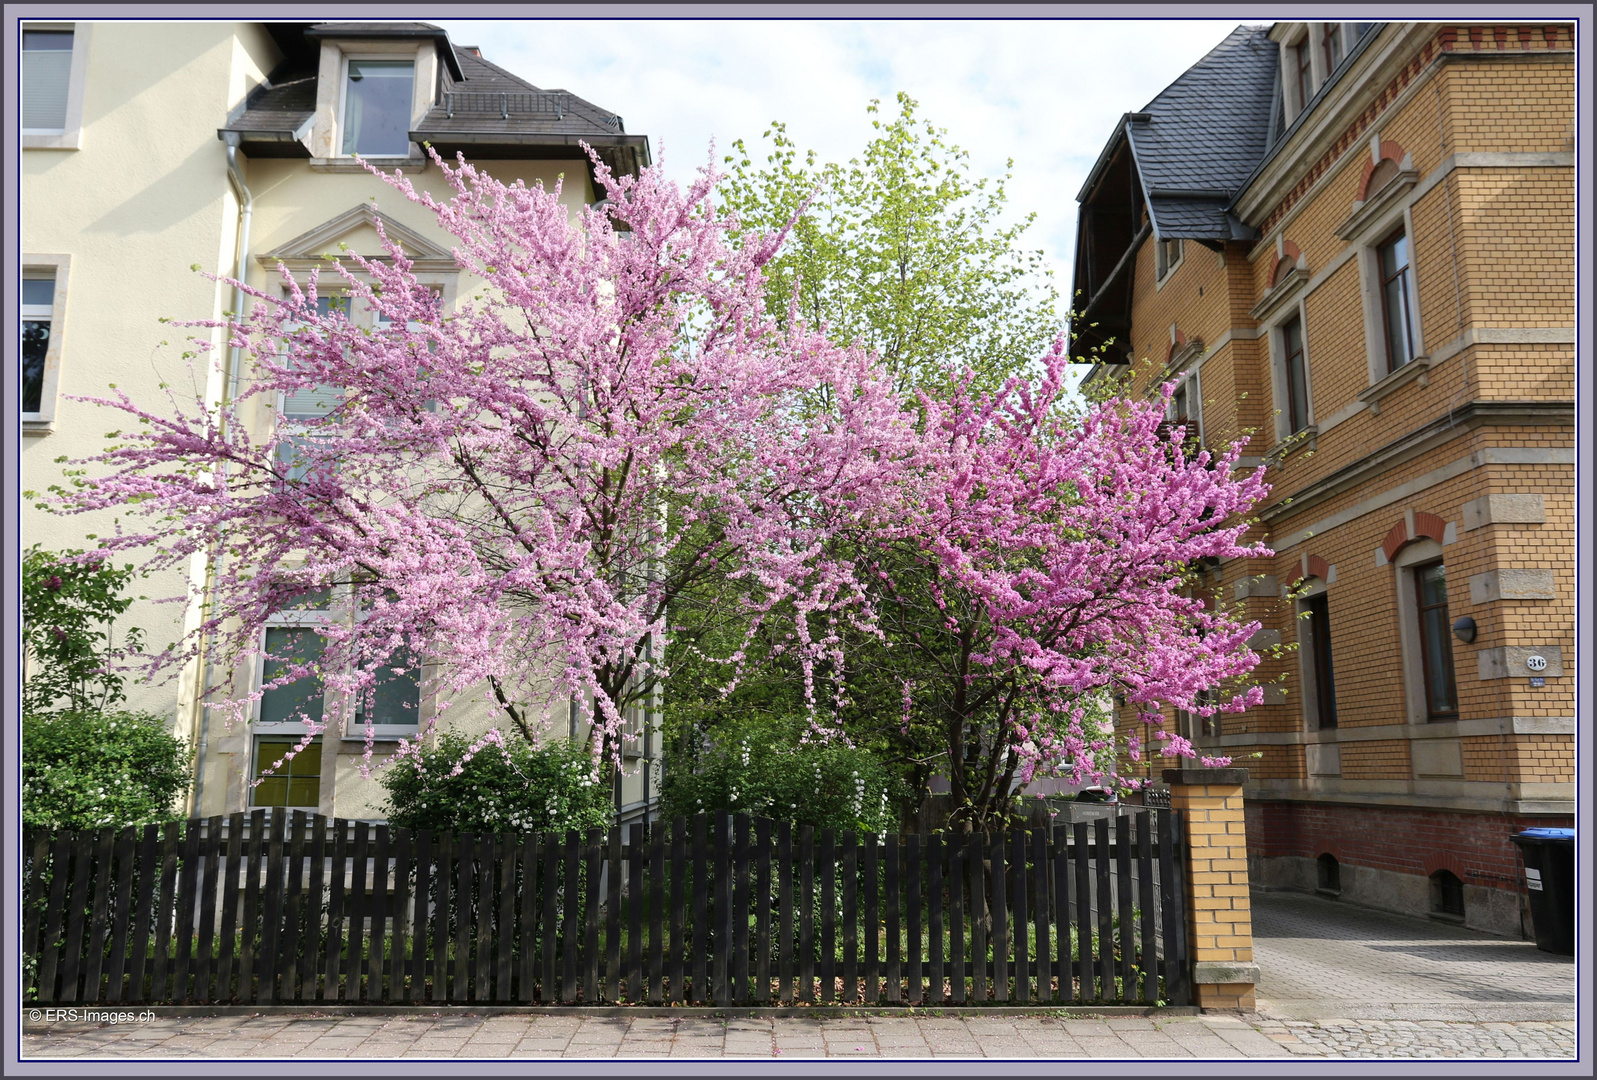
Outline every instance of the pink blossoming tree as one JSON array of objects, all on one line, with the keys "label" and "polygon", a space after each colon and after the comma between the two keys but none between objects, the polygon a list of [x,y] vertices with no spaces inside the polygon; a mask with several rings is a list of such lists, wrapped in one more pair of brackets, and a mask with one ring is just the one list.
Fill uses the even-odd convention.
[{"label": "pink blossoming tree", "polygon": [[[1112,764],[1122,755],[1138,760],[1149,740],[1163,757],[1197,757],[1188,740],[1163,729],[1161,708],[1171,706],[1205,716],[1259,704],[1263,692],[1240,684],[1259,662],[1246,643],[1260,626],[1187,596],[1185,568],[1200,559],[1268,555],[1263,545],[1243,543],[1246,511],[1266,492],[1261,470],[1233,479],[1240,442],[1217,455],[1185,453],[1182,429],[1162,430],[1165,402],[1107,401],[1077,420],[1063,409],[1067,359],[1060,343],[1046,359],[1039,380],[1012,379],[997,393],[956,392],[947,402],[924,400],[927,417],[921,498],[895,531],[884,535],[872,573],[874,606],[905,672],[902,735],[917,721],[930,728],[952,796],[951,819],[979,829],[1002,823],[1013,787],[1041,775],[1063,775],[1074,783],[1137,784]],[[1137,706],[1151,738],[1136,735],[1120,746],[1096,721],[1109,694]],[[1235,691],[1222,701],[1214,693],[1229,685]]]},{"label": "pink blossoming tree", "polygon": [[[353,707],[403,655],[423,661],[440,713],[475,691],[491,701],[514,729],[535,742],[554,708],[569,700],[591,721],[595,759],[619,763],[628,709],[644,701],[663,674],[659,644],[669,610],[705,579],[718,579],[717,602],[740,607],[751,633],[780,613],[807,672],[836,656],[837,620],[868,616],[851,564],[828,555],[836,529],[863,521],[880,500],[889,472],[915,448],[913,425],[872,360],[796,324],[780,330],[765,311],[761,268],[781,243],[778,235],[728,242],[735,223],[712,206],[713,174],[682,191],[654,170],[619,179],[595,164],[608,203],[573,214],[555,191],[505,185],[463,163],[454,170],[440,162],[456,195],[440,204],[398,174],[384,178],[455,238],[457,264],[485,286],[451,313],[440,312],[398,245],[385,239],[387,259],[349,258],[336,268],[349,310],[375,311],[374,329],[316,304],[327,275],[303,288],[285,273],[286,299],[252,289],[253,313],[225,329],[249,355],[255,377],[220,411],[176,400],[162,413],[120,395],[100,402],[137,419],[140,428],[93,462],[109,473],[65,497],[69,510],[129,510],[148,524],[103,542],[112,550],[156,547],[156,566],[226,553],[198,634],[154,659],[157,670],[188,662],[204,635],[216,635],[218,656],[253,663],[267,619],[305,594],[335,586],[358,616],[326,623],[320,658],[280,657],[267,690],[315,674]],[[320,390],[326,413],[252,437],[251,410],[277,410],[280,395]],[[243,718],[260,689],[223,706]],[[740,655],[721,657],[734,678]],[[323,727],[307,718],[306,743]]]}]

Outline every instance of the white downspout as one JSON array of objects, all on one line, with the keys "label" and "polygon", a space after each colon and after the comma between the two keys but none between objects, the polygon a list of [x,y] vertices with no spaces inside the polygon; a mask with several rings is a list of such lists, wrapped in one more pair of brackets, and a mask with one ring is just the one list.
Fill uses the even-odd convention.
[{"label": "white downspout", "polygon": [[[232,305],[233,319],[242,319],[245,298],[241,282],[246,280],[253,210],[253,195],[245,182],[238,155],[240,138],[236,132],[224,132],[227,178],[240,204],[237,232],[237,248]],[[196,817],[201,813],[209,726],[205,705],[214,674],[214,654],[215,634],[214,629],[204,644],[203,680],[197,696],[199,740],[196,756],[193,806]],[[230,344],[221,404],[225,407],[236,399],[241,361],[241,348]],[[223,552],[219,550],[206,568],[206,583],[201,603],[208,603],[213,591]],[[223,412],[218,422],[225,425],[227,415]]]}]

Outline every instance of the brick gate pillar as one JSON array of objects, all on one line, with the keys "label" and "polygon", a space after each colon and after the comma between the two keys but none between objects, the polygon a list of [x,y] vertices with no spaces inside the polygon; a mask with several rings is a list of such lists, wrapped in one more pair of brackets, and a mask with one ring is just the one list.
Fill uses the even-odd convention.
[{"label": "brick gate pillar", "polygon": [[1192,967],[1193,1004],[1205,1009],[1254,1009],[1258,968],[1254,962],[1242,791],[1249,772],[1242,768],[1164,769],[1162,776],[1170,788],[1171,808],[1182,811],[1185,823],[1187,928]]}]

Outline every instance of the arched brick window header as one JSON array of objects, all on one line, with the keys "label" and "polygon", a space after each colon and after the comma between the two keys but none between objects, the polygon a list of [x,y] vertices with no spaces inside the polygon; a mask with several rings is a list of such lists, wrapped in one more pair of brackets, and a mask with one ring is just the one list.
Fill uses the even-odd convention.
[{"label": "arched brick window header", "polygon": [[1443,542],[1447,523],[1437,515],[1425,512],[1412,512],[1413,531],[1411,536],[1409,525],[1410,515],[1406,515],[1393,526],[1383,542],[1382,548],[1387,560],[1391,561],[1402,547],[1409,543],[1422,538],[1434,539],[1439,543]]},{"label": "arched brick window header", "polygon": [[1331,567],[1327,560],[1320,556],[1312,554],[1306,554],[1300,562],[1298,578],[1291,584],[1295,585],[1309,578],[1318,578],[1322,581],[1329,582]]},{"label": "arched brick window header", "polygon": [[1290,240],[1283,238],[1279,246],[1280,255],[1272,272],[1271,287],[1277,285],[1298,266],[1302,253],[1296,244]]},{"label": "arched brick window header", "polygon": [[1394,140],[1381,139],[1379,160],[1367,160],[1364,166],[1356,198],[1360,201],[1367,199],[1371,179],[1381,162],[1389,160],[1399,169],[1407,153],[1404,148]]},{"label": "arched brick window header", "polygon": [[1441,870],[1448,870],[1461,880],[1465,880],[1465,868],[1459,857],[1455,853],[1442,851],[1431,851],[1425,855],[1423,864],[1425,873],[1428,877]]},{"label": "arched brick window header", "polygon": [[1167,364],[1175,355],[1179,351],[1188,344],[1188,340],[1185,334],[1177,328],[1173,339],[1167,349],[1166,360]]}]

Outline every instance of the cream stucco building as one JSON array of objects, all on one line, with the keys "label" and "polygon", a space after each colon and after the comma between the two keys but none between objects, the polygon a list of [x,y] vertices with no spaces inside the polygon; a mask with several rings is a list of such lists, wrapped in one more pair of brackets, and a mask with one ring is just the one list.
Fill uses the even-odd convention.
[{"label": "cream stucco building", "polygon": [[[562,197],[573,209],[597,199],[585,142],[617,173],[633,173],[650,162],[647,138],[626,133],[621,118],[569,92],[535,88],[425,23],[237,23],[195,22],[25,23],[22,27],[23,126],[21,243],[23,320],[22,487],[40,492],[61,481],[60,459],[94,454],[118,422],[109,411],[73,398],[104,393],[112,383],[142,404],[163,401],[162,382],[186,388],[194,377],[181,354],[181,331],[159,320],[220,319],[240,298],[203,274],[236,275],[262,290],[280,288],[279,262],[299,277],[340,249],[380,256],[373,211],[415,259],[418,278],[438,289],[446,306],[476,284],[457,271],[448,240],[425,209],[408,202],[356,164],[354,154],[404,168],[418,189],[448,198],[443,176],[421,154],[424,141],[451,160],[457,151],[500,181],[562,186]],[[174,682],[133,687],[128,706],[161,714],[199,751],[190,811],[207,816],[274,802],[357,819],[379,817],[381,791],[358,773],[363,735],[330,730],[282,783],[250,787],[262,756],[301,731],[298,722],[274,721],[274,703],[265,698],[256,724],[228,731],[203,708],[198,687],[218,676],[195,663]],[[26,500],[22,546],[82,549],[116,526],[112,521],[52,515]],[[199,605],[138,603],[127,617],[156,649],[195,629]],[[659,788],[655,716],[618,796],[628,817],[647,810]],[[430,714],[413,683],[391,696],[417,699],[377,724],[379,738],[394,741]],[[208,568],[198,563],[140,587],[151,598],[204,590]],[[197,388],[213,406],[230,394],[227,363],[213,365]],[[260,685],[260,669],[234,672],[234,689]],[[452,720],[469,728],[490,722],[482,712]],[[253,422],[267,434],[274,415],[264,408]],[[290,635],[303,621],[284,615],[280,632]]]}]

